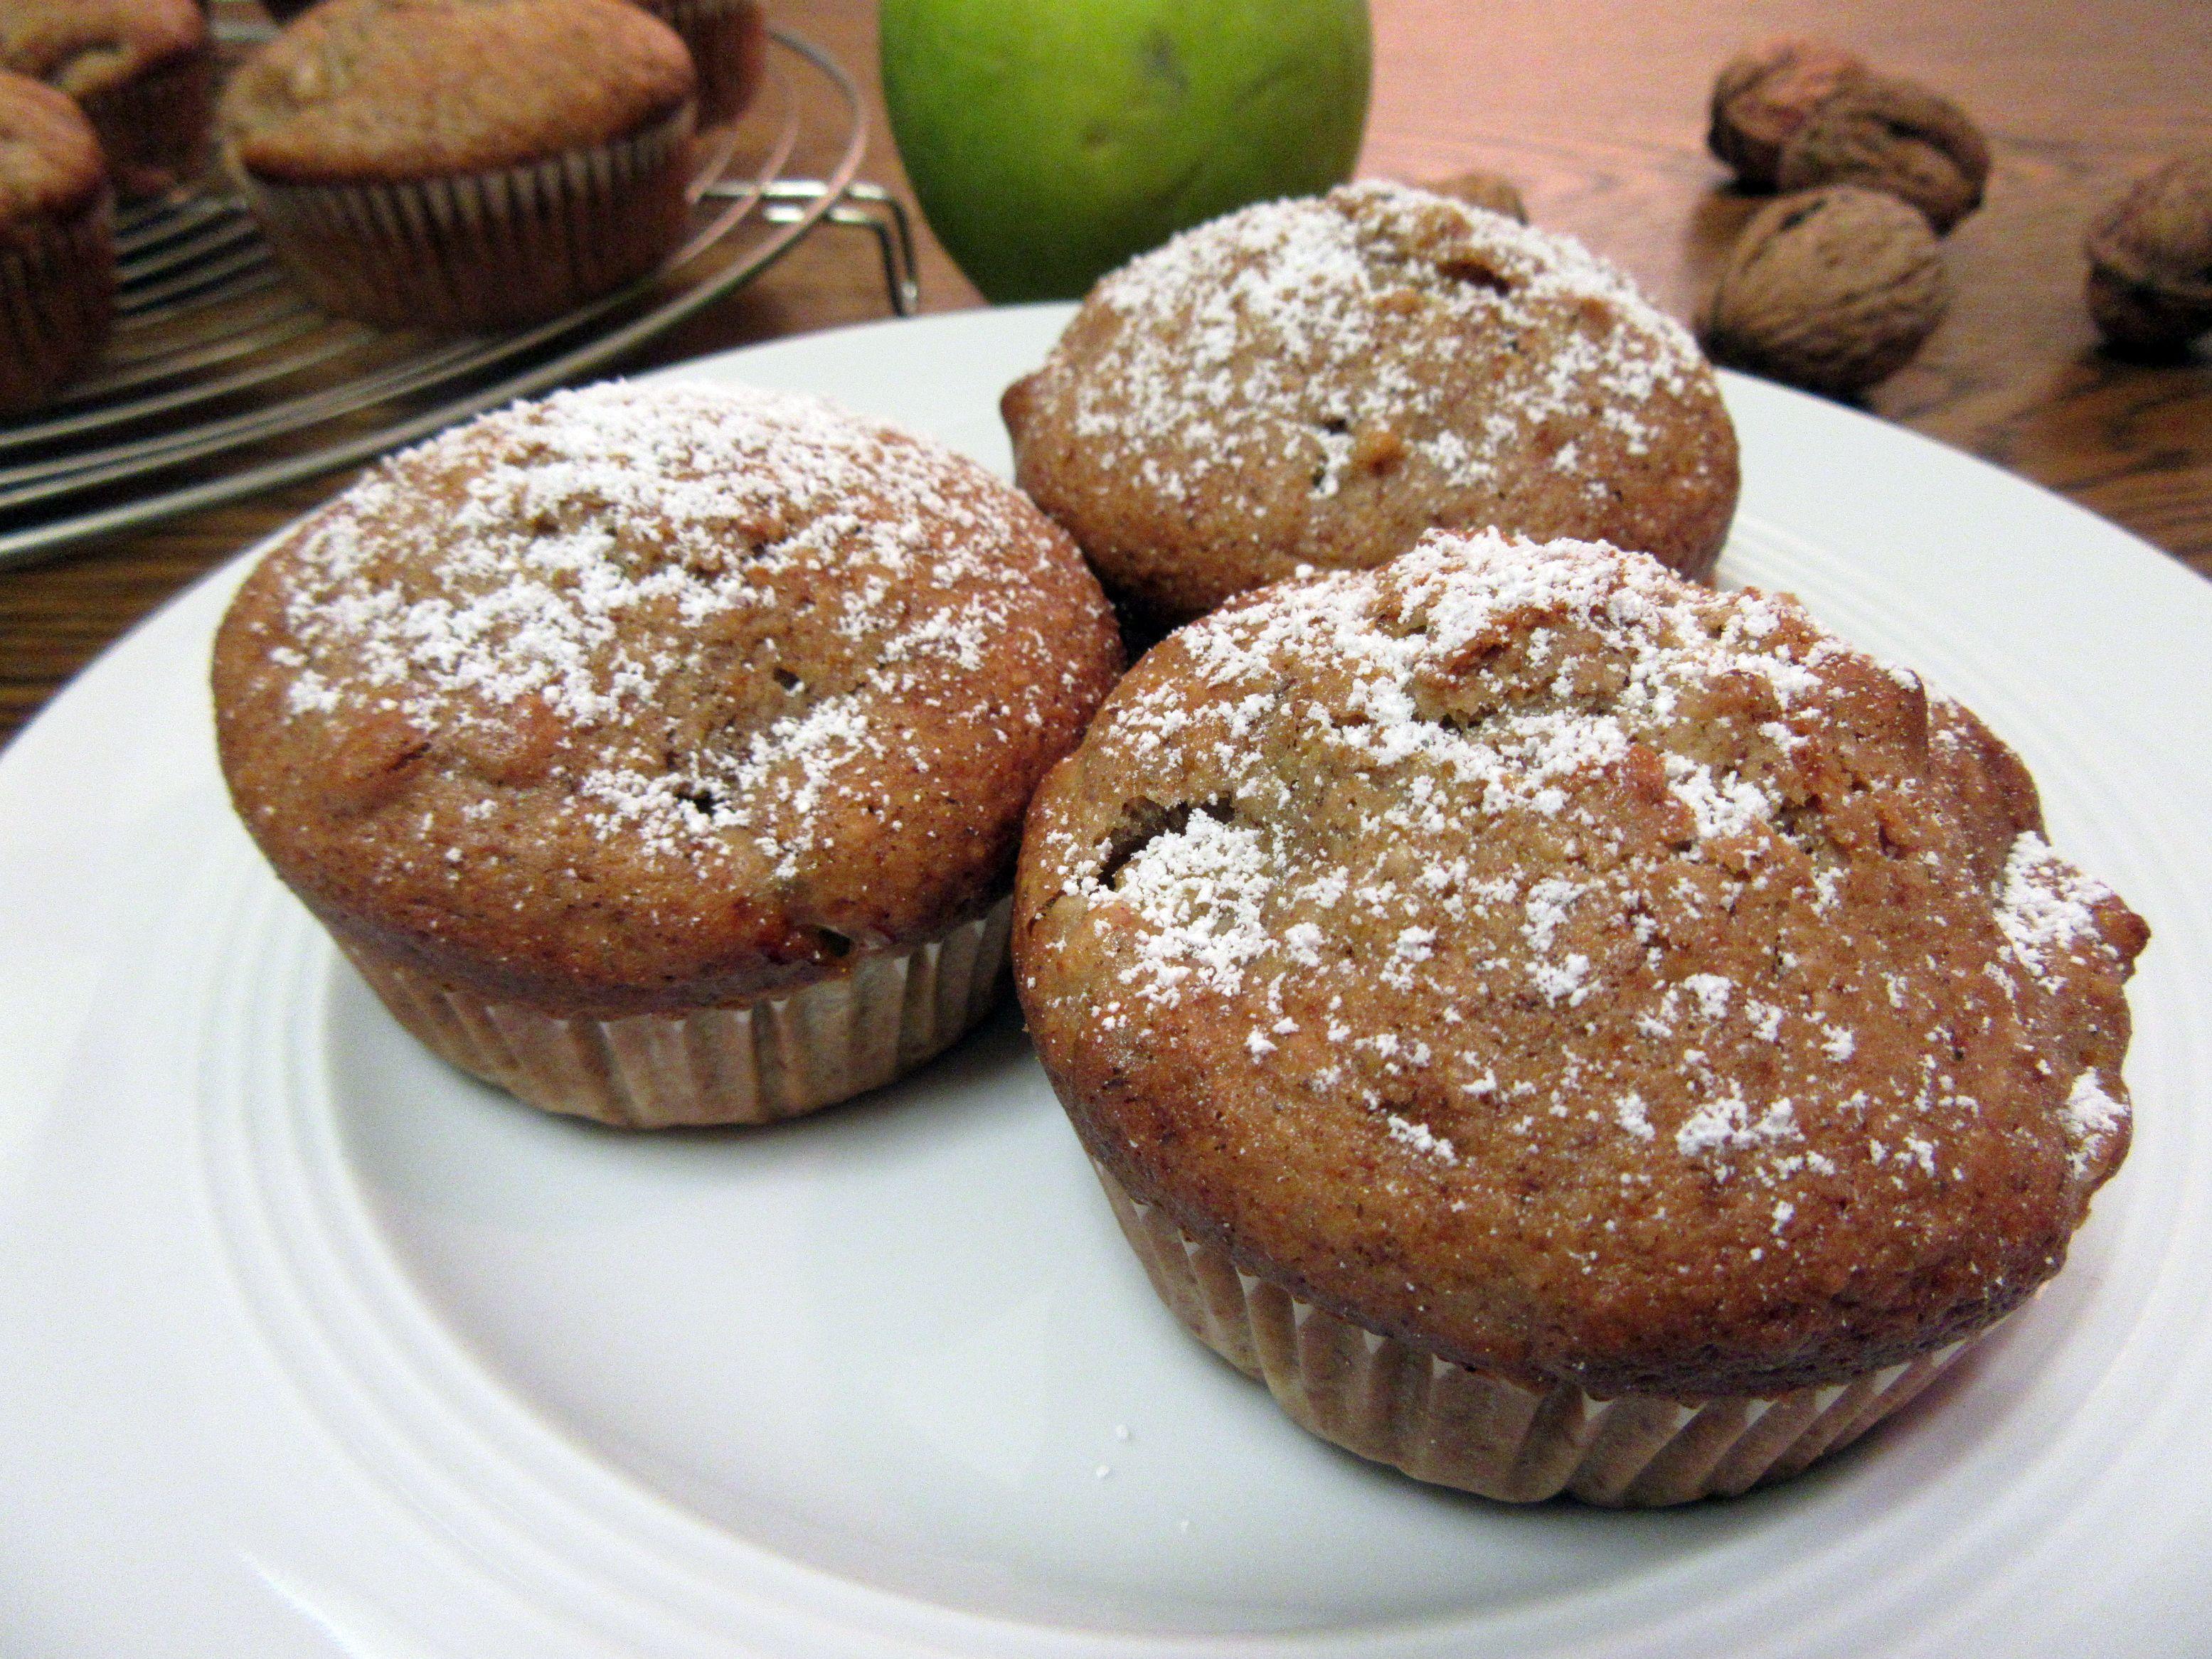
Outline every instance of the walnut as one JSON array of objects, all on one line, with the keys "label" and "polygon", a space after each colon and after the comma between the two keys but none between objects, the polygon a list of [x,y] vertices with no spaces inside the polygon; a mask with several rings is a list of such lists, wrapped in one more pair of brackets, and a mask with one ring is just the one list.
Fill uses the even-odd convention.
[{"label": "walnut", "polygon": [[1948,303],[1948,288],[1936,237],[1921,212],[1893,195],[1844,185],[1777,199],[1756,214],[1743,229],[1699,322],[1699,331],[1715,360],[1831,395],[1849,396],[1886,378],[1913,356],[1940,321]]},{"label": "walnut", "polygon": [[2212,149],[2179,156],[2140,181],[2096,222],[2085,243],[2091,266],[2086,291],[2090,310],[2103,334],[2116,346],[2146,352],[2172,351],[2212,328]]},{"label": "walnut", "polygon": [[1422,185],[1421,188],[1506,216],[1524,224],[1528,222],[1527,211],[1516,185],[1500,175],[1478,170],[1468,170]]},{"label": "walnut", "polygon": [[1939,233],[1944,233],[1980,204],[1992,161],[1988,145],[1973,122],[1950,100],[1902,77],[1870,75],[1850,78],[1820,105],[1782,147],[1777,175],[1779,188],[1791,191],[1850,183],[1887,191],[1919,207]]},{"label": "walnut", "polygon": [[1761,190],[1774,188],[1782,145],[1844,81],[1867,72],[1867,65],[1855,55],[1828,43],[1802,38],[1768,40],[1740,54],[1722,69],[1712,91],[1708,143],[1714,155],[1734,170],[1743,185]]}]

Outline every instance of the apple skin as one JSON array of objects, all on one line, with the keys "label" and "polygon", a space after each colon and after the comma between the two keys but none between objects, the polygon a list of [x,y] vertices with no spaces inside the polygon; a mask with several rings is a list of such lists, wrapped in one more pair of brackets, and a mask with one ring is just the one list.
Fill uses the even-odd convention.
[{"label": "apple skin", "polygon": [[932,228],[975,285],[994,302],[1079,297],[1100,275],[1183,228],[1257,200],[1320,192],[1351,176],[1364,132],[1371,73],[1371,36],[1366,0],[882,0],[880,20],[882,80],[901,156]]}]

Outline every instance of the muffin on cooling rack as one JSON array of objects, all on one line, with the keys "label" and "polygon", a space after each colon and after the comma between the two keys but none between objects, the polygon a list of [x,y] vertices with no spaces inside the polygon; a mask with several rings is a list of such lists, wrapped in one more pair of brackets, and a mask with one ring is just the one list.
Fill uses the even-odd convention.
[{"label": "muffin on cooling rack", "polygon": [[325,925],[398,1019],[439,1054],[539,1107],[633,1127],[762,1121],[806,1112],[885,1082],[951,1043],[987,1009],[1000,981],[1018,828],[1037,780],[1073,744],[1121,665],[1107,602],[1070,541],[1017,492],[939,447],[812,401],[764,392],[604,386],[496,413],[396,459],[281,540],[245,585],[220,630],[213,671],[222,760],[241,817],[279,873]]},{"label": "muffin on cooling rack", "polygon": [[156,195],[197,172],[209,127],[216,66],[206,15],[195,0],[9,0],[0,7],[0,67],[42,80],[76,100],[97,132],[116,188],[126,196]]},{"label": "muffin on cooling rack", "polygon": [[1517,544],[1488,535],[1432,537],[1382,568],[1285,582],[1230,604],[1157,646],[1123,681],[1032,806],[1017,892],[1016,981],[1042,1058],[1157,1289],[1187,1325],[1317,1434],[1419,1477],[1501,1498],[1661,1505],[1789,1475],[1863,1433],[2049,1279],[2130,1139],[2124,984],[2148,931],[2117,897],[2051,850],[2026,771],[1970,713],[1824,632],[1790,599],[1693,587],[1647,558],[1580,543]]},{"label": "muffin on cooling rack", "polygon": [[1370,567],[1404,551],[1432,526],[1606,539],[1696,576],[1710,569],[1724,540],[1738,494],[1737,446],[1712,373],[1686,331],[1650,306],[1625,277],[1571,240],[1413,186],[1370,181],[1310,198],[1259,204],[1197,228],[1100,281],[1039,371],[1012,386],[1002,402],[1022,486],[1075,536],[1110,588],[1168,623],[1199,615],[1238,591],[1312,567]]},{"label": "muffin on cooling rack", "polygon": [[0,70],[0,414],[15,412],[43,400],[96,358],[111,325],[116,283],[112,200],[99,141],[81,111],[68,97],[29,77]]},{"label": "muffin on cooling rack", "polygon": [[654,270],[684,236],[696,76],[684,45],[666,26],[624,0],[322,0],[264,46],[233,77],[220,106],[221,153],[281,258],[317,302],[332,312],[382,325],[478,330],[521,325],[550,318]]},{"label": "muffin on cooling rack", "polygon": [[692,55],[699,79],[700,112],[702,122],[728,121],[742,114],[755,98],[765,71],[768,35],[758,0],[635,0],[667,23],[679,34]]}]

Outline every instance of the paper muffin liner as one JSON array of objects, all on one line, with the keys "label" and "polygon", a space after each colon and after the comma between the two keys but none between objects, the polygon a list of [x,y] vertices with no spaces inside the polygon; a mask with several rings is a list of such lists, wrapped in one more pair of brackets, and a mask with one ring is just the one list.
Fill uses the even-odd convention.
[{"label": "paper muffin liner", "polygon": [[97,134],[118,190],[127,198],[157,195],[195,176],[201,171],[211,125],[216,84],[216,59],[212,48],[204,47],[81,100],[83,112]]},{"label": "paper muffin liner", "polygon": [[97,204],[67,222],[40,228],[0,248],[0,413],[21,410],[40,402],[86,368],[103,345],[112,323],[116,284],[112,202],[104,193]]},{"label": "paper muffin liner", "polygon": [[647,0],[647,8],[664,21],[683,39],[692,57],[699,78],[700,118],[702,125],[733,120],[751,104],[765,71],[767,39],[758,0]]},{"label": "paper muffin liner", "polygon": [[1190,1237],[1164,1211],[1134,1199],[1103,1168],[1098,1172],[1118,1221],[1162,1298],[1200,1341],[1269,1389],[1282,1408],[1304,1428],[1347,1449],[1421,1480],[1510,1502],[1538,1502],[1565,1492],[1597,1505],[1649,1508],[1741,1492],[1791,1475],[1844,1446],[1912,1399],[1978,1336],[1836,1385],[1795,1389],[1769,1397],[1718,1397],[1694,1404],[1637,1394],[1599,1401],[1571,1383],[1540,1392],[1480,1373],[1326,1312],[1237,1267],[1227,1250]]},{"label": "paper muffin liner", "polygon": [[940,1053],[975,1024],[993,1005],[1007,956],[1012,895],[983,914],[916,946],[854,953],[838,977],[744,1003],[604,1019],[558,1017],[447,985],[360,941],[340,939],[341,947],[399,1023],[442,1059],[544,1109],[630,1128],[767,1123],[809,1113],[886,1084]]},{"label": "paper muffin liner", "polygon": [[333,313],[389,328],[422,325],[449,331],[495,329],[544,320],[652,271],[681,240],[687,222],[691,105],[641,134],[515,167],[407,180],[296,185],[259,180],[234,161],[230,171],[279,258],[319,305]]}]

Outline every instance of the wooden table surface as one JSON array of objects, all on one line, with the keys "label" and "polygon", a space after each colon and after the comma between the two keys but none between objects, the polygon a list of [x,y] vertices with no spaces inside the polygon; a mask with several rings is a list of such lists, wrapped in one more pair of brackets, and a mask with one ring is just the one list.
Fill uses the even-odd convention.
[{"label": "wooden table surface", "polygon": [[[1844,9],[1804,0],[1550,1],[1541,6],[1470,7],[1462,0],[1376,0],[1376,88],[1362,173],[1420,179],[1480,166],[1516,179],[1538,224],[1571,232],[1633,273],[1670,311],[1688,315],[1754,203],[1735,195],[1701,147],[1705,100],[1714,70],[1741,43],[1774,33],[1822,33],[1953,96],[1982,123],[1997,157],[1987,203],[1948,242],[1955,295],[1952,313],[1917,361],[1873,394],[1873,410],[2012,469],[2112,519],[2212,576],[2212,347],[2164,367],[2119,362],[2102,354],[2081,301],[2081,234],[2098,206],[2166,155],[2212,143],[2212,4],[2195,0],[1862,0]],[[0,572],[0,740],[9,735],[90,657],[181,586],[343,486],[345,474],[89,546],[53,564]],[[884,314],[870,252],[850,237],[816,236],[764,277],[647,354],[635,367]],[[772,16],[836,52],[875,94],[873,5],[866,0],[768,0]],[[924,239],[925,307],[945,310],[978,303],[939,249]],[[866,175],[904,190],[879,104]]]}]

